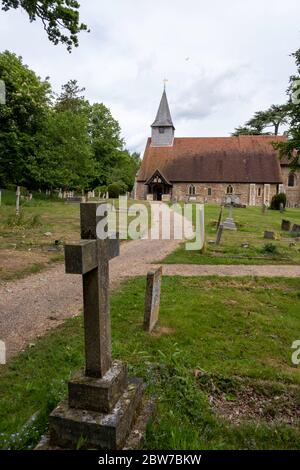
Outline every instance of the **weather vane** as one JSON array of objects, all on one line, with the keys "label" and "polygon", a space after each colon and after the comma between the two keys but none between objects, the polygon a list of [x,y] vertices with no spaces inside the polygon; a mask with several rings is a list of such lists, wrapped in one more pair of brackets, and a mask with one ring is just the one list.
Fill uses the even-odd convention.
[{"label": "weather vane", "polygon": [[165,78],[163,81],[164,83],[164,91],[166,88],[166,84],[168,81],[169,80]]}]

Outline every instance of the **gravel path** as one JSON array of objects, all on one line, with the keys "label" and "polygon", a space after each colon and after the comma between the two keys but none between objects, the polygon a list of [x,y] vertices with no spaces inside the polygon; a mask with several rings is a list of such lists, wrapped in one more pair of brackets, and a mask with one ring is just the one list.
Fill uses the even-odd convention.
[{"label": "gravel path", "polygon": [[[82,307],[81,275],[66,275],[62,264],[41,273],[29,276],[24,279],[0,284],[0,340],[5,342],[8,359],[22,350],[37,338],[70,317],[78,314]],[[177,240],[136,240],[121,244],[121,252],[120,256],[110,261],[110,274],[111,288],[115,287],[124,279],[140,275],[146,275],[147,271],[155,268],[157,262],[165,257],[175,249],[181,241]],[[274,276],[295,277],[300,276],[300,266],[256,266],[170,265],[164,265],[163,270],[165,275],[199,276],[206,275],[237,276],[253,275],[258,276]]]}]

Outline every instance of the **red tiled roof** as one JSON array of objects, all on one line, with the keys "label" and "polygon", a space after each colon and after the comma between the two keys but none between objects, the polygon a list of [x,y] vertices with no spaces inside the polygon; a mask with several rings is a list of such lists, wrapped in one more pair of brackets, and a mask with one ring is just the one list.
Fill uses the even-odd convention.
[{"label": "red tiled roof", "polygon": [[137,181],[146,182],[158,168],[170,182],[189,182],[264,183],[282,183],[280,165],[277,152],[273,149],[272,142],[286,140],[285,136],[238,136],[240,137],[194,138],[175,138],[173,147],[152,147],[150,138],[148,139],[141,167],[139,171]]}]

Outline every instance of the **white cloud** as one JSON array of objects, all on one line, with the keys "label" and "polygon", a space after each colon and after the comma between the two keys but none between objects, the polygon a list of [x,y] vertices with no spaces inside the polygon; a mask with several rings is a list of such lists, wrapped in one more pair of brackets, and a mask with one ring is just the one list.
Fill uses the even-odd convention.
[{"label": "white cloud", "polygon": [[243,0],[211,0],[207,2],[196,0],[168,0],[152,2],[137,0],[116,0],[109,2],[94,0],[84,0],[81,7],[81,19],[91,27],[91,34],[81,33],[80,38],[80,47],[70,54],[61,46],[53,46],[48,40],[40,22],[30,24],[25,14],[19,11],[5,13],[0,10],[0,50],[8,49],[22,55],[25,62],[42,77],[49,75],[55,91],[70,78],[76,78],[86,89],[86,95],[92,101],[102,101],[111,108],[113,114],[120,122],[128,147],[134,150],[142,151],[159,103],[164,77],[169,79],[167,89],[177,136],[206,135],[210,136],[227,135],[237,126],[244,123],[256,110],[284,101],[289,75],[295,70],[293,60],[288,54],[299,48],[299,0]]}]

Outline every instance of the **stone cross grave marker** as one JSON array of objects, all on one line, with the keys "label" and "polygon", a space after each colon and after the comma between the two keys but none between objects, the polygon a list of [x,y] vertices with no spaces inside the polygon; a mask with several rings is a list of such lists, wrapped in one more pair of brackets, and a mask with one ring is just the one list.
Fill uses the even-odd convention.
[{"label": "stone cross grave marker", "polygon": [[144,329],[149,332],[151,332],[155,326],[158,320],[159,314],[160,303],[161,285],[162,271],[162,267],[161,267],[154,271],[149,271],[147,275],[147,284],[145,298],[144,321]]},{"label": "stone cross grave marker", "polygon": [[223,229],[232,230],[234,231],[237,230],[235,223],[233,219],[233,204],[232,202],[229,206],[228,215],[226,219],[223,224]]},{"label": "stone cross grave marker", "polygon": [[112,361],[111,346],[111,332],[109,298],[109,260],[119,255],[119,239],[115,233],[115,238],[97,239],[96,226],[101,217],[97,217],[97,209],[100,204],[94,203],[82,203],[80,207],[81,219],[81,241],[65,246],[65,261],[66,273],[82,275],[83,295],[85,350],[85,371],[75,375],[68,385],[68,400],[61,402],[57,408],[51,413],[49,421],[50,445],[71,448],[76,448],[78,442],[82,438],[88,448],[109,449],[116,449],[121,448],[130,430],[136,411],[141,400],[144,386],[142,380],[137,378],[127,379],[127,365],[119,361]]}]

